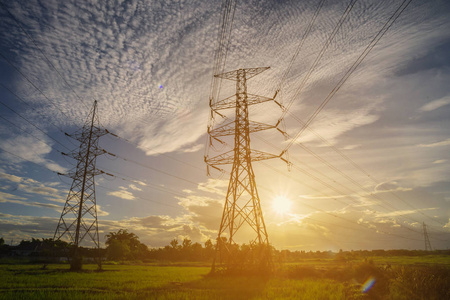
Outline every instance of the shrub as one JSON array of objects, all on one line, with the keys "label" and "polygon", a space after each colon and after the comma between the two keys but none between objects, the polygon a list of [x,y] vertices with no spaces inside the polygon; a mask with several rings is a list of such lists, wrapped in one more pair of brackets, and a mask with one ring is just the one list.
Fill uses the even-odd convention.
[{"label": "shrub", "polygon": [[361,291],[369,295],[371,299],[385,299],[389,292],[389,280],[387,276],[385,271],[376,266],[372,263],[365,262],[358,265],[354,268],[354,277],[357,282],[361,284]]},{"label": "shrub", "polygon": [[394,268],[392,272],[390,290],[392,299],[409,299],[412,297],[420,299],[450,299],[450,269],[447,267],[443,267],[436,265],[432,266],[403,266]]}]

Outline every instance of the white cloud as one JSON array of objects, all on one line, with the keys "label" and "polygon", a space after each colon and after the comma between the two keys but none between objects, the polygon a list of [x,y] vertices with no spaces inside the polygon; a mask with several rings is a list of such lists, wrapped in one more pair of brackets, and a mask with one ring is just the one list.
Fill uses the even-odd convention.
[{"label": "white cloud", "polygon": [[133,184],[130,184],[129,187],[130,188],[133,190],[140,191],[142,191],[142,189]]},{"label": "white cloud", "polygon": [[201,191],[205,191],[211,193],[217,194],[222,196],[226,195],[226,188],[228,187],[229,181],[227,180],[216,179],[208,178],[207,182],[200,183],[197,188]]},{"label": "white cloud", "polygon": [[20,177],[13,175],[4,173],[0,173],[0,178],[6,179],[13,182],[18,183],[22,181],[23,179]]},{"label": "white cloud", "polygon": [[198,144],[193,146],[182,150],[182,152],[187,153],[188,153],[196,152],[204,148],[204,144]]},{"label": "white cloud", "polygon": [[148,185],[144,182],[136,180],[134,180],[132,181],[142,186],[146,186]]},{"label": "white cloud", "polygon": [[[376,122],[379,118],[379,113],[374,108],[374,104],[372,103],[366,107],[355,109],[350,113],[344,110],[329,109],[323,114],[319,114],[310,127],[314,130],[314,132],[307,130],[304,131],[300,138],[296,139],[296,143],[319,142],[322,146],[326,146],[317,135],[318,135],[332,144],[335,144],[337,138],[343,134],[356,128]],[[294,130],[290,130],[289,132],[298,132],[298,129]],[[353,146],[357,148],[357,145]],[[352,147],[347,149],[353,149]],[[286,143],[290,141],[289,139]]]},{"label": "white cloud", "polygon": [[136,198],[131,192],[127,191],[128,190],[124,187],[119,187],[119,190],[117,191],[109,192],[106,194],[113,196],[126,200],[135,200]]},{"label": "white cloud", "polygon": [[352,145],[348,145],[341,148],[341,149],[346,150],[350,150],[355,149],[359,147],[361,147],[361,145],[359,144],[354,144]]},{"label": "white cloud", "polygon": [[47,200],[61,203],[65,203],[65,192],[59,190],[51,186],[59,185],[59,183],[42,183],[30,178],[23,177],[19,177],[11,174],[4,173],[0,173],[0,178],[13,182],[15,184],[14,189],[25,193],[30,194],[45,196],[46,201]]},{"label": "white cloud", "polygon": [[381,217],[391,217],[408,215],[415,214],[422,211],[435,210],[438,208],[425,208],[423,209],[404,210],[395,211],[387,213],[379,213],[378,212],[377,217],[383,218]]},{"label": "white cloud", "polygon": [[441,160],[437,160],[433,161],[433,164],[441,164],[447,162],[447,160],[445,159],[439,159]]},{"label": "white cloud", "polygon": [[429,144],[419,144],[418,147],[424,147],[429,148],[445,146],[450,145],[450,138],[442,141]]},{"label": "white cloud", "polygon": [[[26,160],[26,161],[30,161],[43,166],[53,171],[62,173],[66,172],[66,168],[65,168],[50,160],[45,157],[52,151],[51,147],[43,142],[32,137],[23,135],[24,136],[17,136],[8,139],[2,143],[2,148],[9,152],[13,153],[14,157],[6,153],[1,154],[8,156],[12,161],[17,162],[23,162],[22,158]],[[41,135],[36,133],[33,135]]]},{"label": "white cloud", "polygon": [[185,197],[177,197],[175,198],[179,200],[180,205],[186,208],[188,208],[193,205],[198,206],[208,206],[211,201],[215,201],[215,200],[211,198],[206,196],[202,196],[191,194]]},{"label": "white cloud", "polygon": [[375,192],[378,193],[390,192],[397,191],[408,191],[412,190],[411,188],[407,188],[400,186],[400,184],[396,181],[388,181],[390,182],[385,182],[377,184],[374,189]]},{"label": "white cloud", "polygon": [[0,192],[0,202],[3,203],[9,203],[22,205],[27,206],[35,207],[50,208],[56,211],[61,211],[61,206],[59,205],[54,204],[50,203],[45,203],[34,201],[29,201],[27,198],[21,197],[7,193]]},{"label": "white cloud", "polygon": [[422,106],[419,110],[425,112],[432,111],[444,106],[450,104],[450,96],[449,96],[436,100],[432,101]]},{"label": "white cloud", "polygon": [[[34,38],[64,77],[83,99],[98,99],[100,119],[112,131],[137,143],[149,155],[167,152],[197,150],[202,146],[197,140],[206,132],[209,85],[216,34],[215,26],[220,17],[220,2],[183,2],[183,14],[179,14],[180,8],[172,3],[130,1],[117,6],[98,2],[65,1],[63,6],[53,2],[32,1],[12,2],[7,5],[26,28],[32,29]],[[412,82],[397,74],[398,65],[409,64],[409,58],[425,54],[448,37],[448,15],[435,15],[431,13],[439,4],[413,2],[325,109],[312,124],[313,128],[332,144],[345,145],[341,149],[358,150],[358,162],[363,161],[385,181],[394,178],[417,180],[419,176],[429,177],[430,183],[449,177],[424,172],[414,164],[419,160],[406,150],[416,145],[435,147],[448,145],[448,140],[426,145],[426,140],[440,140],[431,136],[436,131],[435,120],[411,129],[408,107],[415,112],[436,110],[448,104],[446,97],[423,105],[423,97],[413,98],[416,92],[430,93],[431,100],[443,96],[449,79],[443,70],[438,76],[420,71]],[[313,1],[301,1],[292,6],[262,0],[261,7],[272,14],[260,14],[253,4],[239,3],[226,69],[271,65],[272,69],[249,81],[249,90],[262,95],[272,95],[301,37],[301,31],[313,12],[310,8]],[[370,5],[355,9],[324,56],[300,98],[295,100],[292,111],[305,121],[378,30],[394,6]],[[104,231],[129,226],[152,245],[165,245],[172,238],[190,236],[203,239],[217,228],[222,209],[223,197],[228,181],[218,182],[209,181],[199,184],[198,190],[178,199],[185,210],[178,217],[158,216],[104,221]],[[298,222],[270,223],[271,237],[276,246],[294,247],[299,245],[314,250],[330,247],[378,247],[382,238],[381,231],[398,225],[388,219],[378,220],[368,212],[351,212],[358,208],[354,204],[342,215],[353,221],[357,220],[378,231],[347,229],[355,225],[326,214],[316,213]],[[43,59],[36,59],[35,49],[21,46],[30,42],[14,25],[4,32],[5,47],[15,54],[22,71],[32,77],[50,99],[57,99],[53,106],[18,76],[11,76],[15,87],[36,109],[27,115],[34,116],[42,114],[65,129],[73,125],[79,126],[86,117],[88,110]],[[283,94],[284,100],[289,100],[347,3],[337,2],[323,9],[320,17],[327,22],[317,22],[287,80]],[[49,159],[52,149],[36,140],[9,139],[20,146],[8,150],[54,170],[61,168]],[[20,183],[23,192],[49,196],[53,191],[9,176],[8,186]],[[136,198],[131,191],[139,191],[146,183],[135,180],[135,184],[109,194],[128,201]],[[313,134],[306,132],[299,141],[310,141],[313,146],[324,146]],[[425,158],[435,162],[434,168],[444,168],[445,155]],[[379,193],[390,191],[406,192],[402,187],[377,186]],[[278,116],[278,111],[256,111],[255,116]],[[297,132],[300,125],[293,122],[288,124],[289,132]],[[222,197],[220,201],[196,193],[207,192],[212,196]],[[49,221],[35,217],[35,226]],[[388,236],[389,245],[403,245]],[[301,152],[291,151],[291,157],[303,157]],[[342,198],[347,195],[333,197],[312,196],[308,198]],[[372,236],[374,240],[361,240],[360,236]],[[294,193],[306,193],[300,187]],[[443,132],[448,129],[441,119]],[[395,227],[396,233],[407,235]],[[424,132],[428,139],[419,139]],[[438,93],[434,84],[441,86]],[[25,201],[11,198],[7,201]]]}]

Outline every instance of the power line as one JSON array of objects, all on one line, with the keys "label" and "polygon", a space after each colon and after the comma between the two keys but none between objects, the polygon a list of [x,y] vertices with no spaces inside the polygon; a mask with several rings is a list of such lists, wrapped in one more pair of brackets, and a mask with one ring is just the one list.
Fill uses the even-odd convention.
[{"label": "power line", "polygon": [[58,110],[64,115],[66,121],[69,120],[69,117],[59,108],[55,105],[54,101],[50,100],[43,92],[40,88],[35,85],[25,74],[21,71],[5,56],[1,53],[0,52],[0,57],[2,57],[10,66],[14,68],[14,70],[20,74],[23,78],[37,90]]},{"label": "power line", "polygon": [[[352,178],[340,170],[324,159],[319,156],[313,151],[309,149],[305,146],[301,145],[303,149],[307,150],[311,154],[328,167],[332,169],[340,174],[346,178],[355,185],[362,189],[369,197],[373,197],[386,204],[389,208],[380,204],[375,204],[389,211],[390,209],[399,210],[395,207],[381,198],[369,191],[367,189]],[[293,167],[316,181],[338,193],[338,194],[345,195],[345,193],[322,180],[318,177],[309,172],[295,164],[291,163]],[[337,184],[341,186],[360,197],[364,197],[362,195],[350,188],[333,180],[329,177],[318,170],[314,170],[318,173],[332,181]],[[418,233],[421,232],[399,224],[403,227],[411,231]],[[415,222],[419,222],[418,221],[410,217],[406,218]],[[302,162],[303,165],[308,165],[304,162]],[[405,218],[407,217],[399,216]]]},{"label": "power line", "polygon": [[0,118],[9,123],[13,126],[25,133],[40,141],[51,148],[52,149],[58,152],[58,153],[62,153],[62,152],[52,147],[52,145],[50,145],[44,140],[35,136],[32,134],[21,128],[12,122],[5,118],[1,116],[0,117]]},{"label": "power line", "polygon": [[48,58],[44,52],[39,46],[35,40],[30,36],[17,19],[7,8],[3,3],[4,2],[0,2],[0,4],[3,8],[16,23],[27,37],[35,46],[43,56],[49,65],[55,70],[58,75],[66,84],[70,89],[77,97],[86,108],[89,109],[87,105],[75,91],[72,87],[67,81],[61,74],[54,65]]},{"label": "power line", "polygon": [[58,172],[52,170],[44,166],[30,160],[22,157],[7,150],[6,150],[2,147],[0,147],[1,150],[15,157],[20,159],[21,160],[26,161],[30,163],[34,164],[40,167],[44,168],[53,173],[58,174]]},{"label": "power line", "polygon": [[279,83],[276,90],[278,92],[280,91],[286,79],[289,74],[292,67],[295,61],[298,56],[303,45],[312,28],[313,25],[325,1],[326,0],[321,0],[321,1],[316,9],[300,41],[299,45],[296,50],[290,61],[290,62]]},{"label": "power line", "polygon": [[[304,182],[295,179],[290,176],[285,175],[285,174],[278,170],[263,162],[262,163],[262,164],[276,172],[290,179],[296,181],[301,184],[308,187],[313,190],[326,197],[334,200],[335,201],[345,205],[349,205],[347,203],[343,202],[332,196],[323,194],[323,192],[318,190],[317,189],[312,187]],[[319,178],[313,175],[309,172],[303,169],[298,166],[293,164],[292,166],[309,177],[310,177],[331,189],[340,194],[345,195],[345,193],[341,192],[332,186],[323,181]],[[420,234],[422,234],[422,233],[416,230],[406,226],[400,223],[398,223],[399,226],[413,232]],[[309,206],[315,209],[319,210],[321,209],[311,206]],[[388,210],[389,211],[390,210],[385,207],[380,205],[382,207]],[[262,189],[267,190],[263,186]],[[418,221],[411,219],[416,222]]]},{"label": "power line", "polygon": [[339,30],[342,26],[349,15],[355,4],[359,0],[351,0],[343,14],[341,16],[318,55],[305,76],[304,77],[300,85],[297,89],[287,106],[285,108],[280,118],[280,120],[284,118],[288,111],[291,107],[294,101],[299,95],[303,90],[312,73],[315,69],[334,38]]},{"label": "power line", "polygon": [[[351,1],[347,7],[346,11],[344,13],[324,46],[310,69],[307,76],[305,76],[301,86],[297,91],[296,95],[298,95],[309,77],[312,71],[314,70],[326,49],[343,23],[346,18],[356,2],[357,1]],[[363,53],[362,59],[364,59],[370,51],[376,44],[379,40],[390,27],[393,23],[408,5],[412,1],[409,1],[404,7],[403,5],[407,2],[405,0],[400,6],[394,14],[394,20],[392,16],[385,25],[380,31],[378,35],[372,41]],[[354,184],[358,186],[364,188],[353,179],[342,172],[309,150],[305,146],[301,145],[303,148],[312,154],[317,158],[323,162],[329,167],[343,175]],[[293,97],[290,103],[287,108],[283,113],[282,119],[287,112],[295,97]],[[290,146],[295,138],[294,138],[282,153],[284,153]],[[402,199],[396,196],[411,207],[411,205]],[[309,124],[305,124],[302,128],[307,128]],[[357,59],[358,64],[354,67],[356,68],[362,60],[358,62]],[[362,169],[358,166],[355,166],[359,169]],[[353,165],[356,164],[352,161]],[[421,214],[425,215],[422,211]],[[392,19],[392,21],[389,25],[389,23]],[[290,63],[288,70],[292,62]],[[366,50],[369,48],[368,52]]]},{"label": "power line", "polygon": [[340,80],[329,94],[315,111],[309,118],[305,124],[301,129],[289,143],[286,147],[284,151],[287,151],[291,147],[304,131],[312,122],[315,118],[328,103],[332,98],[335,95],[350,76],[366,57],[397,19],[406,8],[410,4],[412,0],[404,0],[394,13],[388,20],[357,59]]},{"label": "power line", "polygon": [[[381,182],[375,178],[371,175],[352,159],[331,143],[310,127],[306,127],[312,133],[335,152],[352,165],[356,169],[366,176],[374,183],[377,185]],[[403,199],[397,194],[391,190],[388,192],[411,208],[416,210],[418,209],[410,204],[410,203]],[[419,213],[428,218],[433,220],[441,225],[445,225],[445,223],[440,222],[431,217],[432,216],[427,215],[420,211],[416,211]],[[289,111],[289,115],[299,122],[303,127],[305,123],[295,115],[290,112]],[[302,148],[307,147],[303,144],[300,144]],[[309,149],[308,151],[313,151]]]},{"label": "power line", "polygon": [[[165,203],[153,200],[147,198],[143,198],[138,196],[133,195],[133,197],[138,199],[154,203],[161,205],[170,207],[174,208],[178,208],[178,207]],[[117,190],[107,187],[101,185],[97,185],[97,187],[99,187],[103,189],[114,191],[118,191]]]},{"label": "power line", "polygon": [[[267,167],[291,180],[293,180],[317,192],[324,197],[332,199],[339,203],[347,205],[347,203],[343,202],[332,196],[326,195],[322,192],[299,180],[295,179],[291,176],[289,176],[278,170],[270,166],[263,162],[263,164]],[[344,220],[349,223],[355,224],[366,229],[374,229],[369,227],[368,227],[356,222],[340,216],[329,212],[319,208],[302,202],[301,205],[307,206],[317,211],[320,211],[327,214]],[[400,223],[396,223],[401,227],[412,232],[422,235],[422,232],[415,230]],[[405,237],[395,234],[390,233],[385,231],[381,231],[382,232],[386,234],[395,236],[407,239],[418,240],[422,241],[419,239],[414,239]],[[260,189],[268,191],[264,186]],[[305,170],[299,168],[300,172]],[[439,239],[433,237],[433,238],[442,241],[444,240]],[[297,170],[297,166],[293,165]],[[306,172],[307,176],[310,173]]]},{"label": "power line", "polygon": [[[352,66],[347,72],[338,84],[332,91],[327,98],[325,99],[326,103],[317,111],[311,116],[307,123],[302,123],[299,118],[294,118],[303,124],[302,130],[298,133],[294,139],[292,139],[288,145],[283,151],[284,153],[288,149],[299,136],[309,125],[315,117],[331,98],[339,89],[358,66],[378,42],[389,28],[392,26],[395,21],[406,8],[412,0],[406,3],[407,0],[405,0],[394,13],[389,19],[363,52],[360,56]],[[375,180],[363,170],[350,159],[347,157],[340,151],[333,146],[333,150],[337,151],[340,155],[353,164],[356,168],[360,170],[367,175],[373,180]],[[392,192],[393,195],[411,208],[416,209],[416,208]],[[442,223],[427,215],[419,211],[419,213],[441,224]],[[348,12],[349,12],[355,3],[351,2],[347,8]],[[284,111],[283,116],[287,113],[290,106]],[[347,177],[351,182],[355,183],[355,181],[347,176]],[[319,55],[316,60],[317,63],[320,59],[321,55]],[[292,104],[294,97],[293,97],[290,103]],[[328,46],[330,39],[325,46]],[[312,68],[313,69],[315,68],[314,63]],[[298,92],[302,91],[299,88]],[[322,159],[321,158],[316,156],[316,158]],[[320,138],[324,141],[326,139]],[[306,146],[300,145],[304,148]],[[337,28],[335,26],[335,31]],[[341,173],[338,169],[337,171]],[[340,18],[343,20],[343,17]],[[304,77],[308,78],[309,76]],[[293,115],[292,113],[289,114]]]},{"label": "power line", "polygon": [[[365,226],[364,225],[332,213],[308,204],[302,202],[301,204],[305,206],[307,206],[317,211],[320,211],[327,214],[337,218],[343,219],[345,221],[352,224],[355,224],[366,229],[370,229],[373,230],[373,228]],[[262,164],[263,164],[267,167],[268,167],[286,177],[308,187],[313,190],[314,190],[323,196],[330,198],[338,202],[343,204],[347,204],[347,203],[340,201],[334,197],[325,195],[321,192],[305,183],[295,179],[292,177],[287,175],[263,162]],[[409,238],[401,236],[402,235],[393,234],[383,231],[376,229],[377,230],[385,234],[386,234],[399,237],[406,239],[416,240],[420,240],[418,239]],[[416,233],[423,234],[420,232],[418,232],[408,227],[403,226],[400,224],[398,224],[402,227],[408,230],[412,231]],[[261,189],[264,190],[268,191],[268,189],[263,186]]]},{"label": "power line", "polygon": [[[224,72],[228,51],[231,39],[231,32],[232,32],[237,0],[223,0],[222,5],[222,18],[218,30],[217,47],[214,53],[213,72],[210,85],[209,105],[211,109],[210,115],[208,116],[207,127],[212,128],[215,122],[214,113],[215,112],[212,108],[215,103],[219,98],[221,84],[223,79],[215,76]],[[204,156],[206,156],[209,151],[210,143],[208,143],[208,134],[205,141],[205,149]],[[225,44],[225,39],[227,40]]]},{"label": "power line", "polygon": [[[359,223],[354,222],[345,218],[331,213],[320,209],[316,207],[303,203],[301,204],[307,206],[308,206],[316,210],[321,211],[337,218],[343,219],[347,222],[361,226],[366,229],[372,229],[374,228],[367,227]],[[58,174],[58,172],[53,171],[46,167],[42,165],[40,165],[34,162],[17,155],[10,152],[2,148],[0,148],[3,151],[11,155],[34,164],[49,171],[53,173]],[[171,206],[169,207],[178,208],[172,205],[160,202],[149,199],[136,196],[133,197],[135,197],[142,200],[151,202],[166,206]],[[403,239],[418,240],[416,239],[415,239],[404,237],[400,235],[390,233],[376,229],[379,231],[385,234],[393,236],[403,238]],[[99,185],[97,186],[103,189],[112,190],[114,189],[112,189],[104,186]],[[342,225],[337,225],[342,227],[344,226]],[[264,189],[264,187],[261,188]],[[317,221],[319,220],[314,220]]]},{"label": "power line", "polygon": [[[170,159],[178,162],[188,166],[194,168],[203,172],[204,170],[194,165],[166,154],[167,153],[158,153],[158,155],[161,155]],[[147,147],[144,147],[130,140],[117,135],[108,131],[108,132],[110,135],[115,137],[126,142],[141,148],[146,149],[150,151],[152,151],[152,149]]]},{"label": "power line", "polygon": [[[21,97],[9,88],[2,83],[0,83],[0,87],[1,86],[14,96],[21,102],[26,105],[30,108],[34,110],[36,109],[32,107],[32,106]],[[64,134],[65,133],[61,128],[56,125],[51,121],[49,120],[44,120],[47,122],[54,126],[54,127],[62,133]]]},{"label": "power line", "polygon": [[[52,170],[44,166],[18,155],[6,150],[2,147],[0,147],[1,150],[11,155],[24,161],[26,161],[49,171],[58,175],[65,175],[58,172]],[[166,206],[176,208],[178,207],[169,204],[160,202],[153,200],[133,195],[134,197],[142,200],[151,202]],[[179,196],[182,194],[176,194],[170,191],[165,189],[166,190],[160,190],[164,192],[173,194],[177,196]],[[116,190],[101,185],[97,185],[98,187],[109,190]]]},{"label": "power line", "polygon": [[[139,182],[139,179],[134,178],[119,172],[109,170],[103,167],[100,168],[109,172],[111,172],[106,174],[122,180],[125,181],[135,184]],[[144,188],[145,187],[149,186],[149,188],[154,189],[158,191],[171,194],[178,197],[186,197],[187,195],[170,189],[159,186],[155,184],[145,182]],[[130,179],[125,178],[121,176],[124,176],[130,178]],[[119,176],[115,174],[119,174],[120,176]]]},{"label": "power line", "polygon": [[109,152],[107,152],[109,155],[118,157],[119,158],[125,161],[133,163],[144,168],[146,168],[165,175],[184,181],[195,185],[199,185],[197,183],[187,179],[181,177],[164,171],[150,166],[145,165],[136,161],[132,159],[129,159],[113,153]]},{"label": "power line", "polygon": [[20,114],[18,113],[13,109],[2,101],[0,99],[0,104],[1,104],[10,110],[28,123],[50,138],[65,148],[69,150],[70,149],[57,140],[52,137],[47,133],[39,127]]}]

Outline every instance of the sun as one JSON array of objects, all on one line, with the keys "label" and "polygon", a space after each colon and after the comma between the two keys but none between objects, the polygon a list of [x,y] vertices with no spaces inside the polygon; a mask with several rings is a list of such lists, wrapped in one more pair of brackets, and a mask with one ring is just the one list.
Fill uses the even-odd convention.
[{"label": "sun", "polygon": [[274,198],[272,202],[272,207],[273,211],[280,215],[285,215],[289,213],[290,213],[292,204],[291,200],[284,196],[278,196]]}]

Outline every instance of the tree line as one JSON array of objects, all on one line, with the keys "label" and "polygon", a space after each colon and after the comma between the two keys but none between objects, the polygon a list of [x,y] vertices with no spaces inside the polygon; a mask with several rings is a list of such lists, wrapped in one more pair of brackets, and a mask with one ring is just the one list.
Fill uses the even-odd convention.
[{"label": "tree line", "polygon": [[[149,248],[139,240],[137,235],[125,229],[121,229],[116,232],[111,232],[106,235],[105,248],[100,249],[100,255],[108,260],[115,261],[171,261],[175,262],[186,261],[192,261],[205,262],[212,261],[215,253],[216,241],[208,240],[203,244],[197,242],[193,242],[187,238],[183,239],[181,242],[176,239],[171,240],[168,245],[158,248]],[[432,254],[450,255],[450,250],[436,250],[431,252],[422,250],[406,250],[402,249],[394,250],[359,250],[343,251],[341,250],[337,253],[330,251],[300,251],[280,250],[270,247],[274,262],[292,262],[307,259],[335,259],[342,262],[373,256],[420,256]],[[71,245],[65,241],[49,239],[33,239],[30,241],[23,240],[16,246],[6,245],[4,239],[0,237],[0,256],[24,256],[45,258],[58,257],[63,257],[68,255],[68,250]],[[97,257],[99,253],[95,249],[80,247],[82,256],[87,257]],[[237,251],[245,251],[251,246],[245,244],[237,246]]]}]

